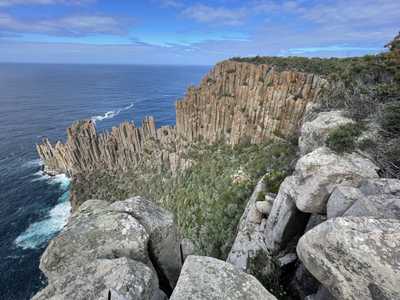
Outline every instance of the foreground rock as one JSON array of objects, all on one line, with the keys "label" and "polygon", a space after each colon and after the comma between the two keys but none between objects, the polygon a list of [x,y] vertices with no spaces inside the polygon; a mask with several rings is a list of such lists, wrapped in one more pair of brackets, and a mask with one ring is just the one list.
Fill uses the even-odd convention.
[{"label": "foreground rock", "polygon": [[398,220],[347,217],[333,219],[323,223],[306,233],[299,241],[297,248],[297,253],[307,269],[338,299],[369,299],[378,300],[400,299],[400,290],[399,286],[400,278],[399,251],[400,243],[400,224]]},{"label": "foreground rock", "polygon": [[173,300],[213,300],[217,299],[232,300],[246,299],[247,300],[275,300],[276,298],[270,293],[252,276],[240,271],[230,264],[214,258],[195,256],[189,256],[185,262],[176,287],[170,299]]},{"label": "foreground rock", "polygon": [[325,214],[327,201],[334,188],[338,185],[345,183],[350,186],[356,186],[362,179],[369,178],[378,178],[377,172],[378,167],[369,160],[356,153],[339,155],[325,147],[321,147],[304,156],[297,162],[294,174],[293,190],[297,208],[303,212]]},{"label": "foreground rock", "polygon": [[117,202],[111,205],[105,201],[95,200],[89,200],[82,204],[77,212],[72,215],[67,225],[59,235],[51,241],[41,259],[40,268],[48,279],[48,286],[36,295],[33,299],[107,299],[108,293],[112,293],[124,299],[162,299],[166,296],[160,291],[160,287],[168,293],[174,286],[181,267],[179,248],[179,241],[171,214],[156,207],[151,202],[139,197]]},{"label": "foreground rock", "polygon": [[238,232],[227,259],[227,262],[231,263],[244,272],[248,272],[249,262],[250,259],[260,252],[268,252],[267,245],[266,245],[264,232],[266,219],[263,219],[263,215],[256,207],[257,200],[260,194],[264,194],[266,188],[263,180],[260,180],[256,186],[254,191],[248,202],[244,212],[239,222],[238,228]]},{"label": "foreground rock", "polygon": [[319,113],[317,117],[313,120],[309,122],[304,123],[301,128],[301,134],[299,140],[299,147],[301,155],[304,155],[324,145],[328,137],[331,130],[345,124],[354,123],[354,121],[344,116],[342,111],[331,111],[329,112],[325,112]]},{"label": "foreground rock", "polygon": [[387,218],[400,219],[400,180],[394,179],[367,179],[361,181],[357,187],[352,187],[344,185],[337,186],[334,190],[328,201],[327,208],[327,212],[328,218],[332,218],[340,216],[368,216],[376,218]]},{"label": "foreground rock", "polygon": [[149,235],[149,252],[153,259],[153,263],[155,263],[162,275],[166,278],[171,289],[175,286],[179,276],[181,268],[180,240],[174,220],[173,214],[156,206],[153,202],[144,199],[140,197],[135,197],[126,200],[113,203],[110,207],[115,211],[127,213],[132,216],[142,224]]}]

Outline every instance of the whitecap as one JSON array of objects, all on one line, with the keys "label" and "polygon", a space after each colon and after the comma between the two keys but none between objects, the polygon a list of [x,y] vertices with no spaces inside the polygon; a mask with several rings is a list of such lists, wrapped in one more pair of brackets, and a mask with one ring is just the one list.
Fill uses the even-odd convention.
[{"label": "whitecap", "polygon": [[23,166],[24,167],[36,167],[41,166],[43,165],[43,161],[40,159],[35,159],[24,163]]},{"label": "whitecap", "polygon": [[122,112],[130,109],[133,108],[134,104],[132,102],[131,104],[125,107],[119,109],[106,112],[104,115],[100,115],[91,117],[91,120],[94,122],[98,121],[102,121],[106,119],[110,119],[113,118],[118,115]]},{"label": "whitecap", "polygon": [[69,216],[70,216],[71,206],[69,199],[69,191],[65,191],[62,195],[58,200],[58,204],[53,208],[49,212],[45,219],[31,224],[22,234],[18,236],[15,242],[17,246],[23,249],[34,249],[39,247],[50,239],[64,227],[67,223]]},{"label": "whitecap", "polygon": [[32,179],[31,182],[42,181],[46,180],[50,184],[59,184],[61,189],[63,190],[67,190],[69,186],[70,182],[70,179],[64,174],[60,174],[53,176],[51,176],[42,171],[39,171],[33,174],[36,178]]}]

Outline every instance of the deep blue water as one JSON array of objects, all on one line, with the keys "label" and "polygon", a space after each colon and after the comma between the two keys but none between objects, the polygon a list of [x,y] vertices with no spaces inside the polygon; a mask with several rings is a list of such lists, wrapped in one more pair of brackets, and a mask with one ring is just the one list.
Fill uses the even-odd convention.
[{"label": "deep blue water", "polygon": [[40,173],[40,164],[34,146],[45,136],[52,140],[65,139],[67,127],[76,119],[95,118],[98,130],[105,130],[126,120],[135,120],[137,125],[146,114],[156,116],[157,125],[175,124],[175,101],[184,95],[186,88],[191,84],[197,84],[203,75],[208,71],[208,67],[137,66],[62,65],[18,64],[0,64],[0,299],[28,299],[44,285],[44,278],[38,268],[40,257],[48,242],[64,225],[69,215],[68,188],[69,181],[65,176],[47,177]]}]

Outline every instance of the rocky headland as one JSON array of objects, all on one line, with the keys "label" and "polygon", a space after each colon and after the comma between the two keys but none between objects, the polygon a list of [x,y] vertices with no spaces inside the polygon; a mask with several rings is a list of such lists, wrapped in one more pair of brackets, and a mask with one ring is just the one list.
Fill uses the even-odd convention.
[{"label": "rocky headland", "polygon": [[[190,87],[186,96],[176,104],[177,125],[157,128],[153,118],[146,118],[140,128],[127,122],[107,133],[98,134],[92,121],[78,121],[68,131],[67,142],[53,145],[47,140],[36,147],[49,173],[62,172],[79,179],[75,184],[79,186],[72,215],[63,231],[52,240],[42,257],[40,267],[48,279],[48,286],[37,294],[34,299],[303,299],[311,300],[348,299],[400,300],[400,267],[399,258],[400,238],[400,181],[397,171],[399,167],[400,109],[399,101],[400,47],[395,38],[387,53],[372,57],[337,60],[312,60],[292,58],[272,58],[234,59],[218,64],[202,81],[199,87]],[[138,191],[132,178],[140,172],[149,186],[151,201],[140,195],[119,199],[121,194],[86,192],[82,189],[109,189],[95,180],[101,174],[133,195]],[[216,144],[228,145],[229,151],[216,148]]]}]

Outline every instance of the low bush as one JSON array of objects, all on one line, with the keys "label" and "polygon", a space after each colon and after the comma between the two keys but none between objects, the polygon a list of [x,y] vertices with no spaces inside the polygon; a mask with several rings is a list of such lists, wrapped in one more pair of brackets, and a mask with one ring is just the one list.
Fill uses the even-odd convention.
[{"label": "low bush", "polygon": [[393,103],[388,103],[384,106],[380,119],[381,126],[385,133],[386,134],[390,135],[395,137],[400,136],[400,102],[391,102]]},{"label": "low bush", "polygon": [[362,126],[357,123],[350,123],[348,124],[342,125],[335,129],[330,132],[326,142],[326,145],[332,150],[338,153],[351,152],[355,149],[356,145],[356,141],[362,132]]}]

